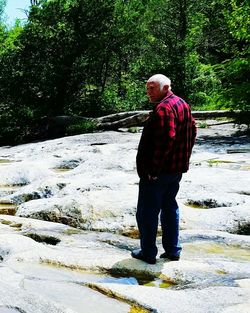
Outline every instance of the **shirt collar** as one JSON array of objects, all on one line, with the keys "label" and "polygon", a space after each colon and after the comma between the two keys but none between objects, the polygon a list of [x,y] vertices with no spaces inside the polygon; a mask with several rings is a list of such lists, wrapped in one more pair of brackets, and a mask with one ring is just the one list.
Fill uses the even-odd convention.
[{"label": "shirt collar", "polygon": [[173,93],[172,91],[168,91],[166,95],[163,99],[156,103],[155,102],[154,109],[156,109],[159,104],[163,102],[170,97]]},{"label": "shirt collar", "polygon": [[170,97],[173,93],[172,91],[168,91],[166,96],[161,100],[161,102],[165,100]]}]

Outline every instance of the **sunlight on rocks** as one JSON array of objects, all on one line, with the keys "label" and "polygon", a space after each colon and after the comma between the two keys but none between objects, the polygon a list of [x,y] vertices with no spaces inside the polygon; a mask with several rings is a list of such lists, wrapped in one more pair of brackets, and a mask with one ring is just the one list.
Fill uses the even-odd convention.
[{"label": "sunlight on rocks", "polygon": [[[157,238],[158,253],[156,265],[151,265],[131,258],[130,251],[139,247],[139,234],[135,218],[139,182],[135,167],[136,150],[141,134],[126,132],[104,132],[69,137],[11,147],[0,147],[0,215],[0,309],[0,313],[66,313],[71,312],[118,313],[147,313],[151,312],[174,313],[186,312],[201,313],[210,312],[237,313],[249,304],[250,252],[249,226],[250,182],[249,170],[250,153],[227,153],[227,149],[248,149],[248,141],[233,143],[231,138],[235,131],[232,124],[220,128],[199,129],[197,142],[194,148],[190,170],[183,177],[179,194],[182,227],[180,232],[183,251],[179,262],[172,262],[158,258],[162,252],[161,237]],[[225,139],[228,135],[229,144]]]},{"label": "sunlight on rocks", "polygon": [[127,313],[149,313],[150,311],[139,307],[133,306],[132,306],[130,311]]},{"label": "sunlight on rocks", "polygon": [[2,307],[0,307],[0,313],[20,313],[21,311],[14,308]]}]

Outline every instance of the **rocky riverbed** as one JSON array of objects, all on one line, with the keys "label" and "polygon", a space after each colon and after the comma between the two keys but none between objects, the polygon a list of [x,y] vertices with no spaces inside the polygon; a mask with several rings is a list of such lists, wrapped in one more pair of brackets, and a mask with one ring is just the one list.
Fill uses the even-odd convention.
[{"label": "rocky riverbed", "polygon": [[[144,313],[148,312],[167,313],[250,313],[250,140],[243,129],[239,129],[232,124],[223,124],[213,121],[199,123],[198,138],[192,156],[190,171],[184,174],[178,198],[181,210],[181,238],[183,253],[179,262],[167,262],[159,258],[155,266],[130,258],[130,250],[140,247],[135,219],[138,185],[135,165],[135,156],[141,131],[133,133],[126,130],[81,135],[11,147],[0,147],[0,313]],[[158,246],[161,254],[161,235],[159,227]]]}]

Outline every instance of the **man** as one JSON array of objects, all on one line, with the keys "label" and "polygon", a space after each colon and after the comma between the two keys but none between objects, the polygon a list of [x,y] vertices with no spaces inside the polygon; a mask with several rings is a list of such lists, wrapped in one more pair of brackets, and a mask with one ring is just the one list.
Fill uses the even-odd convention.
[{"label": "man", "polygon": [[175,199],[179,189],[179,183],[182,177],[182,173],[187,172],[191,153],[195,140],[196,134],[196,129],[195,122],[191,114],[190,107],[185,101],[174,94],[171,90],[171,80],[162,74],[156,74],[147,80],[147,95],[150,101],[154,106],[153,110],[145,124],[140,141],[136,160],[137,166],[137,171],[140,178],[138,202],[137,209],[136,218],[140,235],[140,239],[141,249],[132,251],[131,256],[151,264],[155,264],[157,253],[156,240],[158,225],[158,216],[160,216],[162,231],[162,244],[165,252],[159,257],[178,261],[180,257],[181,247],[179,241],[179,210],[178,205]]}]

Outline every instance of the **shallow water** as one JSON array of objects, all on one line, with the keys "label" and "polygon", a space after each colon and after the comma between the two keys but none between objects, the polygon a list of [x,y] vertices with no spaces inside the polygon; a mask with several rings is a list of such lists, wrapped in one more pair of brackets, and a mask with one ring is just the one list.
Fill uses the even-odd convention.
[{"label": "shallow water", "polygon": [[8,164],[11,163],[15,162],[15,161],[7,159],[0,159],[0,165]]},{"label": "shallow water", "polygon": [[15,215],[17,207],[17,206],[13,204],[1,203],[0,204],[0,214],[11,215]]},{"label": "shallow water", "polygon": [[238,246],[229,245],[211,242],[194,242],[196,243],[185,244],[184,250],[186,254],[191,254],[194,256],[210,255],[209,256],[213,255],[216,257],[231,259],[235,260],[250,261],[250,249],[245,249]]}]

